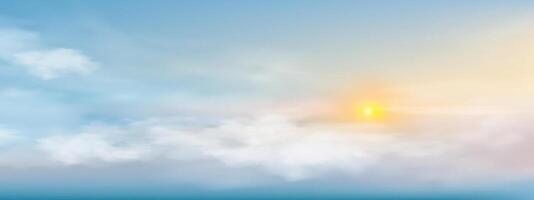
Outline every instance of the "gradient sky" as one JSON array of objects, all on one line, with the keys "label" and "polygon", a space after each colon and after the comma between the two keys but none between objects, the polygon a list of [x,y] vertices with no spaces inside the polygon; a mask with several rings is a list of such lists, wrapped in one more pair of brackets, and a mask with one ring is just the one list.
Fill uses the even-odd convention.
[{"label": "gradient sky", "polygon": [[[534,1],[192,1],[0,1],[0,197],[17,199],[48,196],[58,198],[134,197],[261,198],[318,198],[327,197],[350,198],[525,199],[534,198],[534,162],[529,153],[534,151],[534,102]],[[362,120],[355,113],[360,102],[374,101],[385,114],[382,119]]]}]

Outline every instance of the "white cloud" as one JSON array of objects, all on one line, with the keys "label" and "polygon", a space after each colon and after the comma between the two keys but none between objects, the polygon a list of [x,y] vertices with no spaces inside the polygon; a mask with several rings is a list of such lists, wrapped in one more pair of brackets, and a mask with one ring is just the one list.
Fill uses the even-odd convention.
[{"label": "white cloud", "polygon": [[143,153],[143,149],[136,147],[126,146],[122,146],[103,135],[88,133],[84,133],[80,134],[67,136],[53,136],[40,140],[38,144],[40,148],[50,155],[53,160],[58,161],[67,165],[84,164],[89,164],[103,161],[106,162],[118,162],[136,160],[142,157]]},{"label": "white cloud", "polygon": [[87,75],[97,69],[97,64],[88,57],[78,50],[65,48],[53,48],[47,47],[41,42],[38,34],[27,31],[15,29],[0,29],[0,59],[8,62],[16,66],[24,67],[30,74],[38,77],[44,80],[48,80],[71,74]]},{"label": "white cloud", "polygon": [[[372,154],[374,144],[360,145],[360,143],[369,142],[366,138],[355,138],[349,137],[344,133],[297,126],[283,117],[270,116],[260,118],[247,121],[229,121],[216,128],[198,130],[194,133],[181,131],[170,128],[159,128],[151,131],[156,145],[172,145],[180,152],[191,152],[220,161],[232,167],[259,167],[270,173],[284,177],[290,180],[299,180],[320,174],[322,170],[350,169],[352,171],[357,171],[373,163],[376,158]],[[185,156],[182,154],[174,154],[175,158]],[[385,141],[375,141],[379,143]]]},{"label": "white cloud", "polygon": [[97,163],[146,162],[156,161],[163,163],[173,162],[177,165],[193,162],[210,166],[214,162],[221,163],[223,167],[217,170],[220,174],[237,169],[257,169],[260,175],[277,176],[289,181],[297,181],[326,176],[332,173],[346,174],[356,180],[371,178],[373,181],[415,183],[461,184],[467,181],[479,181],[534,176],[534,163],[529,161],[529,156],[521,153],[533,150],[529,145],[534,139],[529,133],[531,129],[524,123],[524,117],[499,119],[484,117],[422,121],[412,127],[404,127],[395,129],[357,125],[325,124],[303,124],[287,117],[270,115],[257,118],[226,120],[212,126],[191,126],[177,120],[162,119],[137,122],[124,127],[105,127],[93,128],[78,134],[49,136],[38,140],[39,149],[51,159],[65,165],[89,165]]},{"label": "white cloud", "polygon": [[80,74],[84,75],[90,73],[96,69],[96,64],[77,50],[69,49],[58,48],[60,49],[55,49],[43,51],[33,51],[18,53],[14,55],[14,62],[22,66],[25,66],[31,74],[39,77],[45,80],[53,79],[66,74]]}]

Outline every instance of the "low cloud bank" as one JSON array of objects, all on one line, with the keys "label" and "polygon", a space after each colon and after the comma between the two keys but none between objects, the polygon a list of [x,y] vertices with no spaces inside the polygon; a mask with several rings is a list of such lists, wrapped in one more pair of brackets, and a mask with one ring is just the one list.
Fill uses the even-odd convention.
[{"label": "low cloud bank", "polygon": [[[216,162],[222,164],[220,171],[253,168],[264,175],[280,177],[287,181],[299,181],[327,176],[331,174],[344,174],[355,179],[371,179],[375,181],[421,183],[456,184],[472,181],[511,179],[533,175],[534,164],[527,153],[533,150],[529,144],[534,143],[534,138],[526,116],[501,118],[487,117],[472,117],[468,119],[422,120],[416,125],[399,128],[392,128],[353,124],[302,123],[297,120],[278,115],[268,115],[255,118],[237,118],[203,126],[190,126],[181,120],[169,119],[155,119],[137,122],[124,126],[89,126],[79,133],[46,136],[35,140],[27,148],[33,149],[32,154],[43,159],[43,163],[33,162],[33,168],[42,165],[57,167],[96,166],[113,166],[119,163],[167,163],[171,161],[176,164],[192,162],[210,164]],[[25,164],[19,160],[19,166]]]}]

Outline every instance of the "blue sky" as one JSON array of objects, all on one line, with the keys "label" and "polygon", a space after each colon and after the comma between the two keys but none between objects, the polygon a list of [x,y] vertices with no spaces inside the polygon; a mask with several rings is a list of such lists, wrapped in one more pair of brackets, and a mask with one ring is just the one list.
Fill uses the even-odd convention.
[{"label": "blue sky", "polygon": [[[527,198],[533,194],[525,189],[532,185],[534,162],[524,153],[532,151],[534,140],[529,122],[534,113],[532,79],[533,14],[534,3],[526,1],[170,1],[0,1],[0,164],[0,196],[15,198],[21,194],[62,196],[79,195],[119,196],[124,194],[211,197],[223,196],[246,197],[274,196],[291,198],[315,196],[392,198],[400,194],[408,197],[476,198]],[[358,110],[369,101],[381,113],[362,120]]]}]

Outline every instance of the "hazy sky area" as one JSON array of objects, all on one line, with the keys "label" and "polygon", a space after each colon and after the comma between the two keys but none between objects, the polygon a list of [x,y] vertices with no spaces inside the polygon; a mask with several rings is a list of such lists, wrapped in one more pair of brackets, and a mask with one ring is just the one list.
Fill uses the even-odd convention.
[{"label": "hazy sky area", "polygon": [[534,199],[534,173],[534,126],[534,1],[317,1],[309,0],[237,1],[76,1],[0,1],[0,199],[17,199],[46,197],[62,199],[121,198],[234,198],[251,199],[296,198],[463,199]]}]

